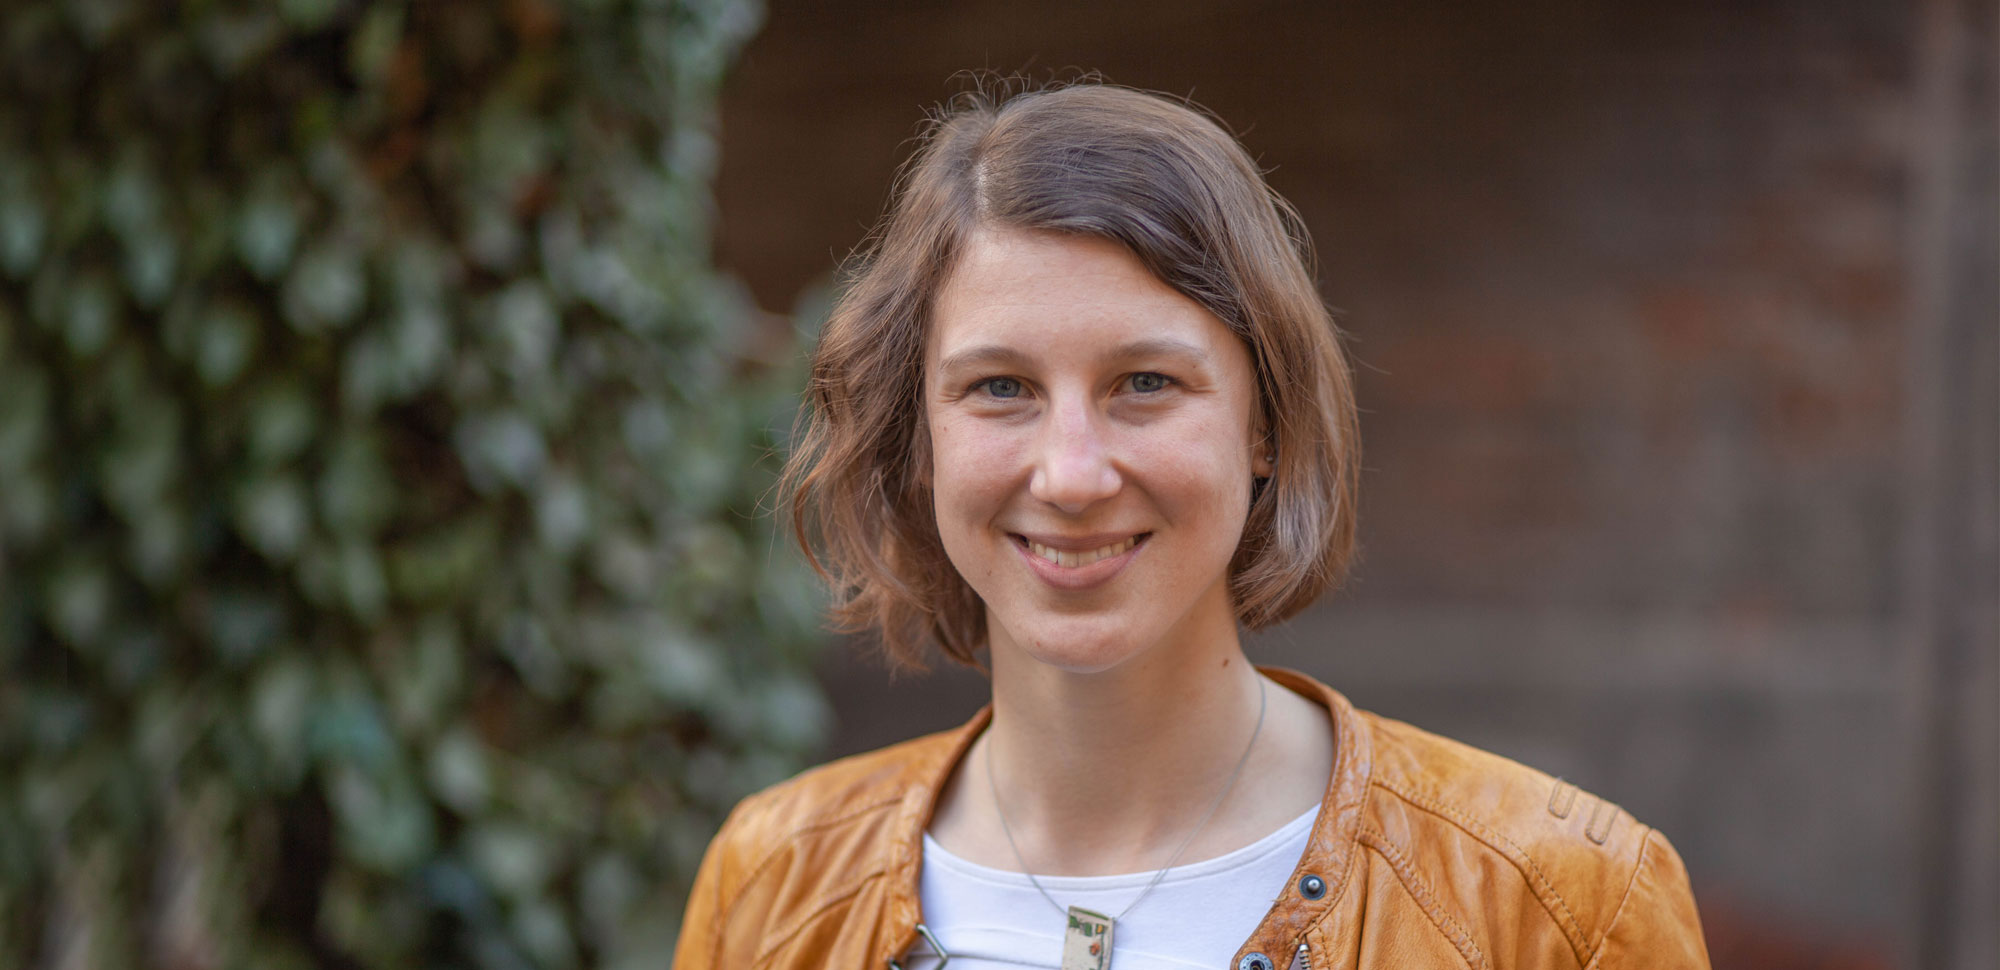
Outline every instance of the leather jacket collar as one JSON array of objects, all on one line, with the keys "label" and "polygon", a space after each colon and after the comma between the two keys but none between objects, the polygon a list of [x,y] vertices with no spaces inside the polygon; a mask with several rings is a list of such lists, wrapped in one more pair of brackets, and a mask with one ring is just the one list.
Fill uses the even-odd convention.
[{"label": "leather jacket collar", "polygon": [[[1305,675],[1281,668],[1258,668],[1274,682],[1320,704],[1331,713],[1335,740],[1335,757],[1328,787],[1306,847],[1283,894],[1230,964],[1246,970],[1258,970],[1252,955],[1290,957],[1307,927],[1325,915],[1340,896],[1356,841],[1372,760],[1368,732],[1360,728],[1357,713],[1343,696]],[[990,704],[950,735],[951,742],[918,769],[922,781],[904,796],[894,827],[899,834],[891,856],[888,876],[889,908],[898,931],[890,935],[896,943],[884,962],[927,944],[919,935],[919,890],[923,836],[947,779],[991,721]],[[1308,877],[1317,877],[1318,896],[1308,898],[1303,888]]]},{"label": "leather jacket collar", "polygon": [[[1682,861],[1663,837],[1603,799],[1511,761],[1354,708],[1337,693],[1300,673],[1264,668],[1270,679],[1326,707],[1335,732],[1335,763],[1315,826],[1289,883],[1235,955],[1234,970],[1323,970],[1330,967],[1649,967],[1698,970],[1709,965]],[[960,728],[825,765],[742,801],[710,846],[691,891],[674,962],[676,969],[848,967],[881,970],[924,950],[919,898],[923,835],[945,782],[991,716],[984,710]]]}]

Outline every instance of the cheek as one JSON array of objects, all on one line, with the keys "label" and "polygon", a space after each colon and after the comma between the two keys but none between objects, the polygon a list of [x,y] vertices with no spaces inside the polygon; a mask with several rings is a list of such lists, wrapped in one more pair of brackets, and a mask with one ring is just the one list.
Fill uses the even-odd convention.
[{"label": "cheek", "polygon": [[1134,437],[1133,444],[1144,453],[1149,464],[1190,485],[1223,483],[1242,478],[1246,484],[1252,473],[1248,435],[1226,413],[1189,421],[1171,429],[1163,429]]},{"label": "cheek", "polygon": [[1201,544],[1233,549],[1248,513],[1252,474],[1246,437],[1233,423],[1219,419],[1192,423],[1170,434],[1139,436],[1132,441],[1132,468],[1139,473],[1139,481],[1168,521],[1206,536]]},{"label": "cheek", "polygon": [[961,518],[991,506],[1006,495],[1020,456],[1020,445],[1005,436],[996,435],[976,422],[943,418],[930,421],[933,497],[938,511],[940,529],[946,531],[965,525]]}]

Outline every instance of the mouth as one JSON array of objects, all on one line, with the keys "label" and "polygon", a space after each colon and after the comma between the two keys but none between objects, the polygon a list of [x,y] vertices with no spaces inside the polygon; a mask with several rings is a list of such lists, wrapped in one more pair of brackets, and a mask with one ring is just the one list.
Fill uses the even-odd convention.
[{"label": "mouth", "polygon": [[1090,548],[1067,548],[1051,545],[1017,534],[1012,534],[1011,538],[1034,558],[1048,565],[1063,569],[1080,569],[1124,554],[1150,537],[1151,532],[1132,535]]}]

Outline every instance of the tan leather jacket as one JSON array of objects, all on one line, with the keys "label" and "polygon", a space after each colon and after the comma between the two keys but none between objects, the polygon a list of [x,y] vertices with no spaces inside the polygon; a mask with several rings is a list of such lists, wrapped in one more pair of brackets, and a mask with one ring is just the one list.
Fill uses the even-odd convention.
[{"label": "tan leather jacket", "polygon": [[[1406,967],[1706,968],[1706,950],[1683,864],[1664,837],[1602,799],[1512,761],[1353,708],[1341,695],[1301,674],[1267,668],[1267,676],[1329,709],[1336,733],[1336,761],[1321,812],[1289,884],[1229,965],[1238,970]],[[675,970],[831,967],[882,970],[929,950],[918,929],[922,836],[944,781],[989,719],[984,710],[964,727],[828,764],[742,801],[711,844],[692,890],[675,958]]]}]

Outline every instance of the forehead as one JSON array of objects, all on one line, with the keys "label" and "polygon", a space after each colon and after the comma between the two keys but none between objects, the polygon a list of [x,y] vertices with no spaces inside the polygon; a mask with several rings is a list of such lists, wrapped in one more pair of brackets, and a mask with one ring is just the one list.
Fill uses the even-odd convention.
[{"label": "forehead", "polygon": [[971,345],[1000,342],[1030,351],[1088,353],[1096,343],[1167,337],[1208,349],[1239,342],[1207,309],[1160,281],[1120,244],[1095,237],[1002,229],[982,229],[969,236],[955,268],[937,300],[927,341],[927,359],[930,364]]}]

